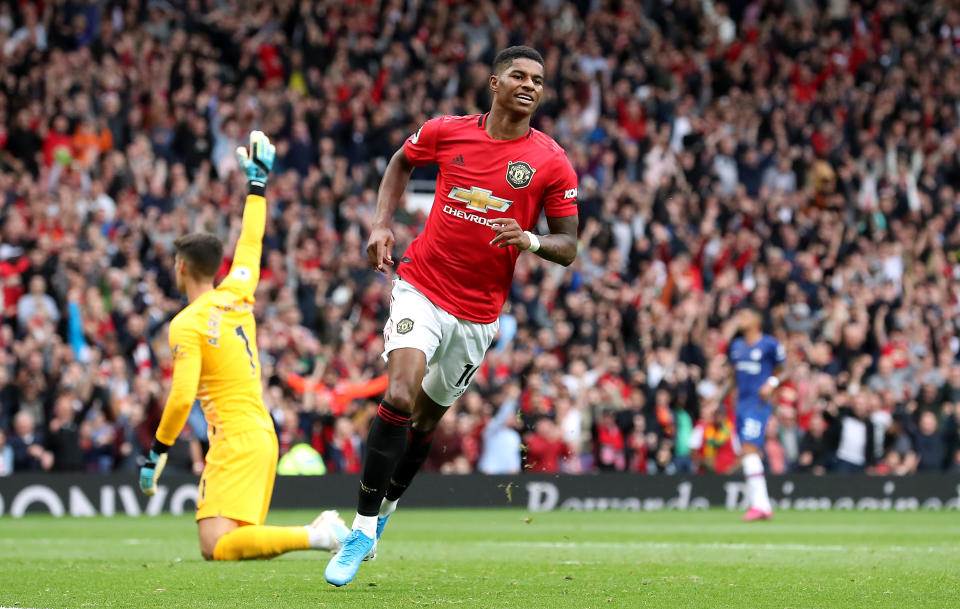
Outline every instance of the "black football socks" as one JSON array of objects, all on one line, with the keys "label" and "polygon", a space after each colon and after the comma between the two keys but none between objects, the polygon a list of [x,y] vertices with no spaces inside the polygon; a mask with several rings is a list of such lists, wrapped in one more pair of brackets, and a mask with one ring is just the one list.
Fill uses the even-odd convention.
[{"label": "black football socks", "polygon": [[406,449],[389,482],[386,494],[387,501],[395,501],[399,499],[423,464],[429,455],[435,430],[428,432],[420,432],[410,427]]},{"label": "black football socks", "polygon": [[410,414],[394,407],[386,401],[382,401],[368,433],[366,454],[360,487],[357,513],[361,516],[377,516],[391,476],[405,452],[410,418]]}]

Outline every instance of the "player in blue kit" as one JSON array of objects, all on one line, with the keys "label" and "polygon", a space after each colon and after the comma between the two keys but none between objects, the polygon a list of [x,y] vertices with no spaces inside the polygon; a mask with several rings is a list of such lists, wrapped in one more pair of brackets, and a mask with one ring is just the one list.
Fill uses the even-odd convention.
[{"label": "player in blue kit", "polygon": [[762,458],[762,449],[767,421],[772,412],[771,400],[781,381],[780,375],[785,361],[785,350],[776,338],[764,333],[762,329],[763,318],[758,310],[748,308],[740,311],[735,322],[742,335],[734,339],[728,347],[728,356],[735,373],[737,392],[736,408],[737,432],[741,447],[742,465],[750,497],[750,508],[744,517],[744,521],[769,520],[772,516],[772,509],[767,491]]}]

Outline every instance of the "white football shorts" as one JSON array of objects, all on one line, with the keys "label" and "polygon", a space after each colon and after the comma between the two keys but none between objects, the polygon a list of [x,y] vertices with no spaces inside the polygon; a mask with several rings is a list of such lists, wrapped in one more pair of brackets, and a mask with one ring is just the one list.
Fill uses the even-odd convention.
[{"label": "white football shorts", "polygon": [[389,318],[384,328],[385,348],[383,358],[387,360],[391,351],[402,348],[412,348],[422,351],[426,355],[427,366],[421,387],[429,398],[441,406],[450,406],[464,393],[483,361],[485,353],[490,346],[499,329],[499,320],[486,324],[459,319],[434,304],[422,293],[406,281],[396,277],[393,283]]}]

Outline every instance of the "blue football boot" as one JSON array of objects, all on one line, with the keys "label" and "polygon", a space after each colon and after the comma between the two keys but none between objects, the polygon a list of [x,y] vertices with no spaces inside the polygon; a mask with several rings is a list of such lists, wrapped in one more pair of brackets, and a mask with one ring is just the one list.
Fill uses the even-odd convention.
[{"label": "blue football boot", "polygon": [[360,565],[368,554],[373,550],[376,544],[376,539],[367,536],[358,530],[353,530],[345,539],[339,552],[331,559],[326,568],[324,574],[326,581],[331,584],[339,587],[347,584],[355,577]]}]

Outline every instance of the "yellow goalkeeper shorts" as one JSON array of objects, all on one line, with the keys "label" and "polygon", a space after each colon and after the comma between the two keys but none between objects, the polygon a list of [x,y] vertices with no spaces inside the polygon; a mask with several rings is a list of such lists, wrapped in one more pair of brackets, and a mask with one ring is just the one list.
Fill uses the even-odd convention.
[{"label": "yellow goalkeeper shorts", "polygon": [[212,441],[206,459],[206,463],[199,486],[196,519],[223,516],[240,522],[257,525],[263,524],[269,508],[275,480],[278,455],[278,441],[272,430],[252,430],[234,434],[227,438]]}]

